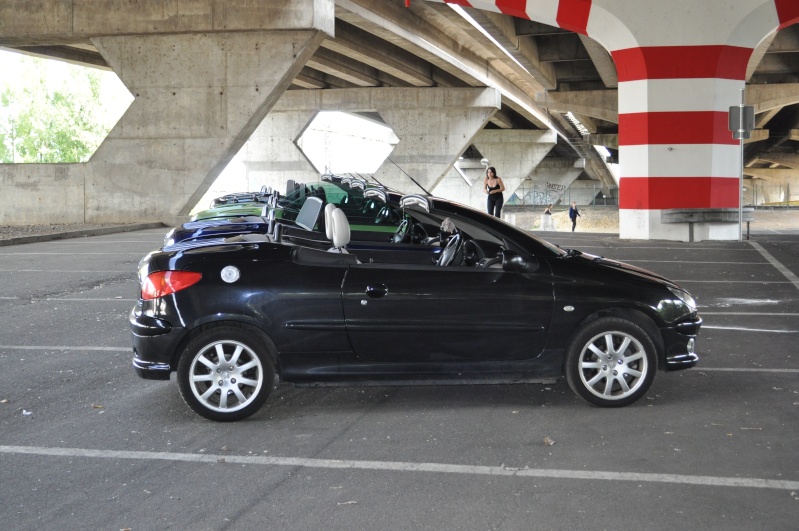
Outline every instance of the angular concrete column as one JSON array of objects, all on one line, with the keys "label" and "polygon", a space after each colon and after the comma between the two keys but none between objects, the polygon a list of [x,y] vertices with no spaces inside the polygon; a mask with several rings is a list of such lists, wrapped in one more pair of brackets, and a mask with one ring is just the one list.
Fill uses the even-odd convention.
[{"label": "angular concrete column", "polygon": [[[95,39],[95,44],[136,98],[132,105],[92,158],[86,169],[86,221],[112,222],[126,219],[159,218],[169,213],[186,215],[201,197],[259,124],[324,38],[324,32],[295,32],[231,33],[227,34],[105,37]],[[117,206],[108,210],[108,201]]]},{"label": "angular concrete column", "polygon": [[313,182],[319,180],[320,174],[297,146],[295,142],[315,116],[317,110],[276,111],[273,109],[254,132],[237,156],[243,163],[246,169],[248,189],[253,190],[265,184],[282,193],[288,180],[299,182]]},{"label": "angular concrete column", "polygon": [[385,185],[407,193],[420,193],[424,189],[429,192],[436,187],[458,158],[469,147],[477,133],[481,131],[490,118],[501,106],[499,90],[491,89],[473,89],[425,88],[391,102],[390,106],[379,107],[377,111],[398,137],[400,141],[389,157],[374,174],[374,178]]},{"label": "angular concrete column", "polygon": [[[279,165],[287,165],[282,183],[292,176],[291,161],[304,157],[296,146],[290,147],[287,140],[291,135],[288,130],[295,131],[302,118],[280,118],[283,113],[300,113],[295,116],[308,116],[308,122],[317,111],[333,111],[378,113],[398,137],[399,142],[389,157],[374,174],[374,178],[385,185],[406,193],[422,193],[420,186],[430,191],[467,147],[500,105],[500,94],[496,89],[456,88],[365,88],[361,89],[335,89],[320,91],[286,91],[270,113],[276,115],[274,125],[263,125],[263,135],[271,135],[266,128],[280,131],[282,119],[291,122],[279,143],[287,149],[273,168],[277,171]],[[262,149],[255,141],[245,157],[250,166],[269,164]],[[280,178],[274,174],[273,178],[280,182]]]},{"label": "angular concrete column", "polygon": [[[58,24],[44,24],[49,16],[28,12],[43,8],[41,3],[18,5],[2,14],[21,19],[2,25],[1,44],[8,31],[25,33],[15,38],[34,42],[90,39],[133,95],[134,102],[87,164],[38,166],[35,170],[21,165],[2,168],[0,212],[15,213],[13,223],[42,223],[42,216],[67,222],[119,223],[146,220],[168,220],[187,213],[249,137],[334,26],[334,0],[288,0],[284,2],[254,4],[248,0],[231,0],[222,7],[213,3],[197,3],[191,7],[153,0],[122,3],[112,11],[98,9],[90,2],[59,2]],[[74,202],[53,201],[54,188],[64,189]],[[23,220],[17,215],[14,206],[22,202],[32,206]],[[0,223],[7,221],[2,213]]]},{"label": "angular concrete column", "polygon": [[[540,205],[555,204],[562,199],[564,193],[580,175],[584,170],[579,160],[560,158],[556,159],[548,159],[541,163],[529,177],[528,182],[524,183],[526,196],[524,196],[525,202]],[[589,204],[593,199],[593,195],[573,195],[567,200],[575,200],[580,204]],[[530,192],[525,189],[532,183],[532,191]],[[596,180],[592,182],[600,186]]]},{"label": "angular concrete column", "polygon": [[[556,135],[554,131],[546,130],[481,130],[474,138],[473,145],[489,162],[489,166],[496,167],[498,175],[502,178],[506,188],[504,195],[506,200],[510,198],[525,178],[529,176],[556,144]],[[467,204],[481,210],[486,210],[486,196],[482,185],[486,169],[482,165],[477,168],[462,170],[469,182],[454,168],[449,171],[446,176],[432,191],[436,195]]]}]

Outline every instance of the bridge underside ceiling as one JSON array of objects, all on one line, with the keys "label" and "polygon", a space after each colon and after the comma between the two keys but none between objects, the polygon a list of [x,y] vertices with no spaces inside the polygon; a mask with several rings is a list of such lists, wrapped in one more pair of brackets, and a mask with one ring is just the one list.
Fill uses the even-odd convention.
[{"label": "bridge underside ceiling", "polygon": [[[585,169],[580,179],[593,179],[605,188],[616,186],[606,162],[620,162],[618,147],[618,75],[611,55],[589,37],[541,23],[468,8],[459,11],[444,3],[415,1],[407,8],[404,1],[334,0],[334,34],[329,34],[292,80],[288,91],[320,91],[345,88],[497,87],[502,93],[501,108],[490,117],[485,129],[555,130],[560,137],[548,157],[585,159]],[[745,165],[753,169],[786,169],[779,156],[796,152],[799,120],[799,52],[799,24],[783,28],[755,49],[747,71],[747,103],[755,105],[757,129],[745,149]],[[34,32],[5,34],[10,25],[0,27],[0,47],[100,68],[110,68],[88,35],[42,36]],[[597,155],[593,145],[602,145],[610,151],[609,160]],[[784,85],[788,96],[781,97],[774,91]],[[491,41],[477,26],[492,36]]]}]

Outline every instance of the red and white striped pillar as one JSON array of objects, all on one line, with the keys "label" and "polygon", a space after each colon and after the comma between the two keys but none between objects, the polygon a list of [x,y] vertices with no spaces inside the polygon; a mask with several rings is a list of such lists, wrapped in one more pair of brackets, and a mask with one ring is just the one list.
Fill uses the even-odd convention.
[{"label": "red and white striped pillar", "polygon": [[[739,104],[749,57],[759,42],[774,31],[799,21],[799,1],[791,0],[631,0],[445,0],[449,3],[498,12],[555,26],[590,36],[601,44],[611,53],[617,68],[619,82],[620,238],[687,240],[689,229],[687,224],[661,224],[661,211],[674,208],[739,208],[740,148],[728,129],[727,113],[730,106]],[[694,225],[694,239],[733,240],[739,236],[737,223],[708,223]]]}]

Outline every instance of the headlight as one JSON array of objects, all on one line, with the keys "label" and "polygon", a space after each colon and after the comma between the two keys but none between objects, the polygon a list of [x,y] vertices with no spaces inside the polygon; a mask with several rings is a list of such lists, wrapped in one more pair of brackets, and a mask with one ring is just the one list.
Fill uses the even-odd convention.
[{"label": "headlight", "polygon": [[679,299],[689,307],[692,312],[697,310],[696,302],[692,296],[686,291],[680,289],[674,288],[669,287],[668,289]]}]

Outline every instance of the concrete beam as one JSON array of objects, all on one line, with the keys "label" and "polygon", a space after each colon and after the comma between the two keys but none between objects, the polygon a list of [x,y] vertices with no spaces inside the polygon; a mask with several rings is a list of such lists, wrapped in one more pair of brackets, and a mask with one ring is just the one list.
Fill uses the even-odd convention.
[{"label": "concrete beam", "polygon": [[782,110],[782,107],[776,107],[761,113],[755,115],[755,129],[762,129],[769,123],[772,118]]},{"label": "concrete beam", "polygon": [[[536,80],[540,84],[542,89],[551,90],[557,88],[557,81],[552,65],[545,62],[541,59],[537,41],[533,39],[517,38],[515,18],[509,16],[478,9],[465,9],[469,16],[493,36],[501,46],[517,60]],[[470,33],[476,29],[466,26],[466,21],[462,21],[462,24]]]},{"label": "concrete beam", "polygon": [[613,149],[618,149],[618,134],[592,134],[587,137],[588,142],[592,145],[596,145],[603,146]]},{"label": "concrete beam", "polygon": [[547,92],[536,95],[535,101],[544,108],[588,116],[614,123],[618,123],[618,92],[615,88],[607,90],[564,92]]},{"label": "concrete beam", "polygon": [[771,182],[777,182],[781,183],[799,181],[799,171],[793,168],[791,169],[754,168],[744,168],[744,174],[749,176],[767,180]]},{"label": "concrete beam", "polygon": [[324,75],[312,69],[305,67],[302,70],[293,81],[292,84],[298,87],[306,89],[323,89],[329,87]]},{"label": "concrete beam", "polygon": [[319,49],[306,63],[306,66],[340,79],[359,87],[375,87],[380,85],[376,69],[369,67],[338,53],[323,49]]},{"label": "concrete beam", "polygon": [[618,77],[615,64],[607,50],[594,40],[587,36],[580,34],[579,37],[596,69],[606,88],[613,89],[618,88]]},{"label": "concrete beam", "polygon": [[744,140],[745,145],[746,144],[761,141],[769,139],[770,135],[770,131],[767,129],[756,129],[750,132],[750,138]]},{"label": "concrete beam", "polygon": [[314,29],[332,35],[335,28],[333,0],[294,0],[279,2],[255,2],[251,0],[185,0],[165,2],[161,0],[139,0],[127,2],[114,2],[99,9],[96,0],[53,0],[49,1],[7,0],[0,3],[0,45],[19,46],[23,45],[64,44],[88,41],[92,36],[153,35],[169,33],[192,33]]},{"label": "concrete beam", "polygon": [[336,27],[336,35],[334,39],[327,39],[322,43],[322,47],[361,62],[397,78],[407,85],[421,87],[425,87],[434,85],[432,78],[429,65],[414,55],[398,46],[386,42],[354,26],[340,21]]},{"label": "concrete beam", "polygon": [[[481,83],[473,74],[463,70],[438,54],[440,50],[451,50],[468,63],[480,64],[482,60],[476,55],[464,50],[459,53],[457,43],[451,38],[428,22],[421,19],[414,13],[415,5],[408,9],[396,2],[377,2],[365,0],[336,0],[335,18],[344,21],[384,40],[406,50],[439,68],[460,82],[469,86],[476,86]],[[434,48],[427,43],[435,43]]]},{"label": "concrete beam", "polygon": [[336,0],[336,17],[403,48],[422,58],[453,78],[472,87],[492,86],[501,90],[504,98],[512,101],[508,105],[524,114],[538,127],[547,128],[550,120],[543,111],[533,101],[534,94],[542,89],[539,84],[526,73],[518,73],[519,66],[494,46],[493,59],[488,59],[466,45],[470,40],[465,36],[459,41],[457,37],[462,30],[454,25],[450,18],[443,15],[436,7],[452,11],[449,7],[423,2],[412,2],[410,9],[404,7],[403,2],[376,2],[372,0]]},{"label": "concrete beam", "polygon": [[499,94],[495,89],[479,88],[364,88],[362,89],[335,89],[320,91],[291,91],[284,93],[274,107],[272,112],[281,112],[297,110],[332,111],[361,112],[361,113],[378,112],[382,115],[383,110],[422,109],[454,109],[475,106],[487,106],[499,109]]},{"label": "concrete beam", "polygon": [[775,32],[765,38],[756,46],[751,55],[746,70],[746,81],[748,82],[751,78],[770,47],[773,41],[779,33]]},{"label": "concrete beam", "polygon": [[747,105],[752,105],[756,114],[768,111],[772,109],[780,109],[785,106],[799,103],[799,83],[787,83],[783,84],[769,84],[747,85],[745,91],[745,98]]},{"label": "concrete beam", "polygon": [[580,39],[576,33],[568,33],[552,36],[546,39],[542,39],[538,47],[540,60],[546,62],[559,62],[581,60],[586,60],[590,58]]}]

